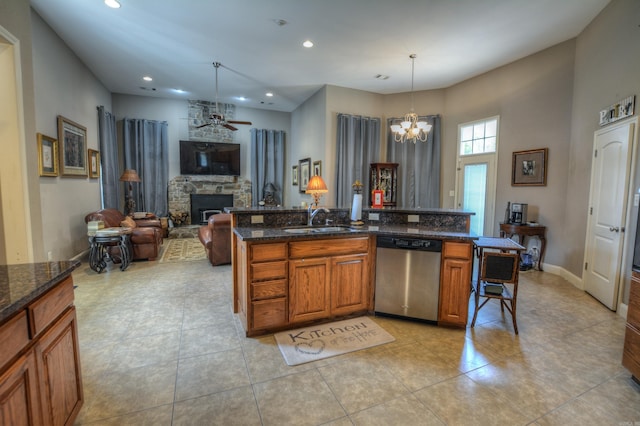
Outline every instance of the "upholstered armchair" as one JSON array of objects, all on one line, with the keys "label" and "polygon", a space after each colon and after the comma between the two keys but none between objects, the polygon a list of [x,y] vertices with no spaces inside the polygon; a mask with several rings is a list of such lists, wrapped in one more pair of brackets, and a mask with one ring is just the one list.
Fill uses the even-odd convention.
[{"label": "upholstered armchair", "polygon": [[206,225],[199,227],[198,236],[205,248],[209,261],[213,266],[227,264],[231,264],[231,214],[224,213],[216,214],[210,216]]},{"label": "upholstered armchair", "polygon": [[137,220],[131,217],[125,215],[117,209],[109,208],[90,213],[85,216],[85,222],[96,221],[104,221],[105,227],[117,227],[124,226],[132,228],[131,241],[133,251],[132,256],[133,260],[145,259],[154,260],[158,257],[162,243],[163,236],[163,231],[160,219],[152,215]]}]

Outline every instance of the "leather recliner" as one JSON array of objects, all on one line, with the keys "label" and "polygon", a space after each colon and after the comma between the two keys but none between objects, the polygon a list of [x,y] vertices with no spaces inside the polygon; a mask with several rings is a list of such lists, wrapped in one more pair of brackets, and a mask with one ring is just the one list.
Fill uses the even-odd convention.
[{"label": "leather recliner", "polygon": [[142,259],[155,260],[159,254],[163,239],[162,235],[163,231],[160,219],[152,215],[143,219],[134,219],[126,216],[118,210],[113,208],[109,208],[90,213],[85,216],[85,223],[92,221],[103,221],[106,227],[120,227],[123,221],[127,220],[128,226],[132,228],[132,231],[130,239],[132,247],[132,256],[133,260],[138,260]]},{"label": "leather recliner", "polygon": [[227,264],[231,264],[231,214],[224,213],[216,214],[210,216],[206,225],[201,226],[198,232],[198,236],[205,248],[209,261],[213,266]]}]

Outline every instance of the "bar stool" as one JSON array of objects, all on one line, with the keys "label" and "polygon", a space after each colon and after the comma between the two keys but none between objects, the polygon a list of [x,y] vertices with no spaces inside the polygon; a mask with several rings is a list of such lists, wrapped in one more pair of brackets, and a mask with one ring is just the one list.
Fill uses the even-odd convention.
[{"label": "bar stool", "polygon": [[[503,314],[506,307],[512,317],[514,331],[517,336],[518,332],[516,317],[518,283],[519,263],[519,253],[497,252],[493,252],[480,250],[481,262],[479,276],[474,290],[475,296],[475,309],[471,327],[474,327],[477,317],[478,312],[490,299],[498,299],[500,302],[501,311]],[[480,305],[479,303],[481,298],[485,299]]]}]

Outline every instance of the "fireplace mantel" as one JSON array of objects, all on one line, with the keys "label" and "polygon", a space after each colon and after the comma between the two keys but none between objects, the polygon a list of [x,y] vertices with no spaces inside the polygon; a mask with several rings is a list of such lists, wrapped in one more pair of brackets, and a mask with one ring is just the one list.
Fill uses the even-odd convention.
[{"label": "fireplace mantel", "polygon": [[207,176],[181,175],[173,178],[169,181],[168,190],[168,201],[170,213],[184,212],[189,213],[189,217],[185,224],[188,225],[192,224],[190,215],[191,209],[191,205],[190,194],[229,194],[233,195],[233,207],[247,207],[251,206],[251,182],[241,177],[233,176]]}]

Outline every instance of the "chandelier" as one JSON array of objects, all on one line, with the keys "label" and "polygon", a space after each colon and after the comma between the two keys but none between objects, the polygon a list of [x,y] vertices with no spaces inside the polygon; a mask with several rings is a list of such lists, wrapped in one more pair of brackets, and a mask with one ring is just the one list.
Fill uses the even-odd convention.
[{"label": "chandelier", "polygon": [[418,121],[418,116],[414,111],[414,66],[416,54],[411,54],[410,57],[412,61],[411,103],[411,112],[405,115],[403,120],[399,125],[395,124],[390,126],[394,136],[394,140],[397,142],[403,143],[408,140],[412,141],[415,145],[417,139],[424,143],[427,139],[428,133],[431,130],[432,126],[425,121]]}]

